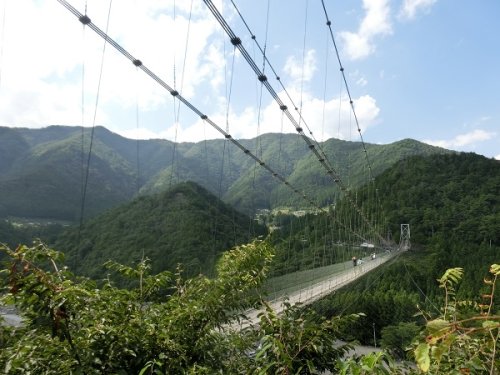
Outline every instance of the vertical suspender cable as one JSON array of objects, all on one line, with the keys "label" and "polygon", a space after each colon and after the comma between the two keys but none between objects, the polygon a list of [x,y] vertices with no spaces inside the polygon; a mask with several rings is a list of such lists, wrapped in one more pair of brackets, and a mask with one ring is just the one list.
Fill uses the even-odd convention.
[{"label": "vertical suspender cable", "polygon": [[[56,0],[81,21],[88,26],[125,57],[165,89],[173,96],[177,97],[180,101],[203,120],[209,124],[242,151],[249,157],[258,163],[261,167],[269,172],[272,176],[291,189],[294,194],[295,194],[312,206],[320,211],[323,209],[307,195],[295,187],[283,176],[272,168],[262,160],[255,155],[242,144],[225,131],[206,115],[185,98],[176,90],[172,88],[142,63],[143,62],[133,56],[120,45],[90,21],[90,18],[80,13],[65,0]],[[239,46],[238,38],[232,40],[233,44]],[[354,232],[353,235],[363,239],[362,234]],[[288,115],[285,107],[284,112]],[[109,13],[108,15],[108,25],[109,23]],[[267,81],[265,78],[263,81]]]},{"label": "vertical suspender cable", "polygon": [[6,11],[6,1],[3,2],[2,13],[2,21],[0,41],[0,87],[1,89],[2,81],[2,77],[4,61],[3,62],[4,57],[4,53],[5,33]]},{"label": "vertical suspender cable", "polygon": [[343,66],[341,61],[339,52],[336,44],[331,25],[331,22],[328,15],[324,1],[325,0],[321,0],[322,5],[326,19],[327,20],[326,24],[329,30],[332,42],[333,43],[340,69],[343,79],[351,107],[351,110],[353,114],[359,135],[365,155],[365,157],[369,170],[369,175],[370,181],[373,177],[373,175],[370,160],[369,160],[365,144],[359,124],[359,122],[349,88]]},{"label": "vertical suspender cable", "polygon": [[[81,148],[80,152],[81,156],[81,180],[80,195],[82,200],[84,193],[85,175],[85,155],[84,148],[85,126],[85,76],[86,54],[86,40],[85,36],[86,32],[86,27],[84,23],[82,23],[82,58],[81,81],[82,86],[81,89]],[[85,16],[87,13],[87,6],[85,3]]]},{"label": "vertical suspender cable", "polygon": [[[85,76],[86,54],[86,40],[85,36],[86,26],[84,22],[82,22],[82,45],[81,52],[82,50],[81,87],[81,128],[80,151],[80,193],[81,205],[79,215],[80,213],[80,227],[78,231],[77,242],[78,244],[76,252],[74,268],[75,268],[80,257],[81,229],[83,218],[83,208],[85,185],[85,153],[84,149],[85,135]],[[87,17],[87,3],[85,3],[85,17]],[[75,218],[77,217],[78,213],[76,213]]]},{"label": "vertical suspender cable", "polygon": [[321,140],[324,141],[325,114],[326,110],[326,97],[328,78],[328,66],[329,54],[329,50],[328,35],[326,39],[325,54],[325,69],[324,67],[325,73],[324,81],[323,94],[323,102],[322,119],[321,136]]},{"label": "vertical suspender cable", "polygon": [[138,67],[136,67],[135,78],[136,76],[136,96],[135,100],[136,100],[135,106],[136,116],[135,116],[137,136],[136,143],[136,194],[139,194],[140,189],[141,185],[140,162],[140,148],[139,131],[140,127],[139,110],[139,74]]},{"label": "vertical suspender cable", "polygon": [[[105,37],[102,51],[102,55],[101,59],[100,70],[98,81],[94,111],[92,128],[91,132],[89,149],[87,159],[85,175],[83,193],[81,202],[80,219],[79,232],[81,231],[83,223],[84,217],[85,202],[86,198],[88,183],[90,167],[94,136],[99,98],[100,91],[102,80],[103,66],[104,68],[105,53],[108,39]],[[106,27],[106,36],[108,31],[112,6],[112,0],[110,0],[109,4],[107,20]],[[89,23],[90,19],[86,15],[83,17],[79,20],[85,25]]]},{"label": "vertical suspender cable", "polygon": [[[322,150],[320,145],[316,142],[312,142],[305,134],[303,129],[291,114],[288,109],[269,82],[265,74],[263,74],[242,44],[240,38],[236,36],[231,28],[215,6],[211,0],[203,0],[219,23],[223,26],[232,43],[237,46],[243,56],[257,76],[259,81],[263,84],[280,107],[285,113],[291,122],[308,146],[318,159],[322,166],[326,169],[328,176],[332,179],[335,184],[338,184],[345,194],[345,198],[352,204],[354,209],[360,216],[363,221],[367,221],[366,216],[355,204],[352,198],[343,183],[337,171],[335,171],[330,162]],[[374,227],[369,223],[366,223],[372,232]]]},{"label": "vertical suspender cable", "polygon": [[[169,184],[169,188],[171,188],[173,184],[173,180],[175,176],[176,172],[176,160],[178,128],[178,118],[179,118],[177,109],[176,104],[176,95],[172,98],[174,121],[174,137],[172,153],[171,162],[171,172]],[[176,69],[176,46],[174,41],[174,46],[173,51],[174,49],[173,62],[173,76],[174,90],[177,90]],[[176,22],[176,1],[174,0],[173,3],[173,23],[175,28]]]},{"label": "vertical suspender cable", "polygon": [[309,0],[306,0],[305,4],[304,31],[303,39],[302,54],[302,66],[301,79],[300,92],[299,115],[299,125],[301,125],[302,121],[303,99],[304,74],[305,66],[306,46],[307,34],[308,12],[308,8]]}]

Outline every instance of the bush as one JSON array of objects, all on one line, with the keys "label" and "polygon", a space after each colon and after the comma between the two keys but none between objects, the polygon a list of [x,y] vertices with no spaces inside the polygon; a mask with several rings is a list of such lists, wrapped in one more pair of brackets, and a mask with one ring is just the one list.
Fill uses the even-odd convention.
[{"label": "bush", "polygon": [[381,346],[399,359],[404,359],[409,348],[413,340],[418,334],[421,328],[414,322],[401,322],[401,323],[384,327],[382,330]]}]

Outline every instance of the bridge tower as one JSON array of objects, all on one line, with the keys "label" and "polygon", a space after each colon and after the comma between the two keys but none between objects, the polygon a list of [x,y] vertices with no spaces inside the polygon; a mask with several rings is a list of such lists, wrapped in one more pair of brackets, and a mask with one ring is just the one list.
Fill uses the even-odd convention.
[{"label": "bridge tower", "polygon": [[401,229],[400,240],[399,249],[402,250],[408,250],[411,248],[410,235],[410,225],[408,224],[401,224]]}]

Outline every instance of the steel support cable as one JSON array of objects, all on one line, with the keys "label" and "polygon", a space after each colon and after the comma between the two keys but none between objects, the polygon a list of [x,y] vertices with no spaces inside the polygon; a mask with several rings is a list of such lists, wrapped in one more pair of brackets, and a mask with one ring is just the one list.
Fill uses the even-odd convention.
[{"label": "steel support cable", "polygon": [[[326,97],[328,78],[328,68],[329,52],[329,48],[328,37],[326,38],[325,55],[325,74],[323,92],[323,98],[322,119],[321,139],[323,139],[324,135],[325,120],[326,104]],[[341,98],[339,95],[339,103],[340,101],[341,103]],[[340,107],[340,103],[339,104],[339,109]]]},{"label": "steel support cable", "polygon": [[1,28],[0,45],[0,89],[1,87],[2,81],[3,67],[4,63],[3,62],[4,48],[5,32],[6,12],[6,2],[3,2],[2,15],[2,24]]},{"label": "steel support cable", "polygon": [[[135,102],[136,100],[135,106],[136,116],[135,115],[137,135],[139,133],[140,126],[139,105],[139,93],[140,89],[138,73],[139,73],[137,67],[135,73],[136,87],[136,95]],[[141,185],[140,180],[141,180],[140,159],[140,141],[138,136],[136,142],[136,166],[137,170],[136,185],[136,193],[139,194],[140,189]]]},{"label": "steel support cable", "polygon": [[[372,168],[360,127],[358,118],[355,109],[354,104],[349,88],[346,77],[344,68],[341,61],[340,56],[336,42],[334,37],[330,19],[329,18],[324,1],[325,0],[321,0],[322,5],[327,22],[326,22],[334,48],[338,62],[340,67],[340,71],[343,79],[346,90],[351,108],[352,113],[354,117],[357,128],[362,145],[369,171],[369,183],[372,183],[374,181]],[[379,239],[383,241],[383,239],[381,235],[375,231],[374,231],[379,238]]]},{"label": "steel support cable", "polygon": [[[359,124],[359,121],[354,107],[354,103],[350,92],[346,77],[344,68],[341,61],[340,56],[336,42],[334,37],[333,32],[326,7],[323,0],[321,0],[326,19],[327,20],[326,24],[329,30],[330,35],[334,48],[338,62],[340,67],[340,71],[343,79],[346,90],[351,108],[352,113],[354,117],[357,128],[367,163],[369,171],[369,183],[374,182],[373,173],[365,144]],[[381,235],[375,231],[374,231],[381,240],[384,241]]]},{"label": "steel support cable", "polygon": [[[256,151],[261,158],[262,154],[262,140],[260,136],[260,130],[262,107],[263,89],[263,85],[264,81],[260,80],[261,83],[260,88],[257,124]],[[266,59],[266,53],[268,37],[269,22],[270,6],[270,0],[268,0],[267,3],[266,21],[265,34],[264,46],[262,66],[262,76],[265,77]],[[254,170],[254,182],[255,180],[255,168]]]},{"label": "steel support cable", "polygon": [[[175,96],[173,102],[174,124],[174,143],[172,153],[171,173],[169,185],[171,187],[175,175],[176,167],[177,144],[178,130],[180,118],[180,102],[177,102],[177,108],[176,105]],[[184,51],[184,55],[182,67],[180,90],[182,91],[184,83],[185,71],[185,67],[187,58],[187,54],[189,41],[192,15],[193,0],[191,0],[188,20],[186,40]],[[174,46],[173,67],[173,71],[174,89],[177,89],[177,80],[176,57],[175,48]],[[174,26],[176,22],[176,4],[175,0],[174,0],[173,6],[174,22]]]},{"label": "steel support cable", "polygon": [[[82,59],[81,80],[82,84],[81,91],[81,144],[80,152],[81,156],[81,161],[80,192],[82,198],[83,196],[85,176],[85,154],[84,150],[85,130],[84,125],[85,127],[85,84],[86,48],[86,43],[85,32],[86,28],[85,25],[82,25],[82,46],[83,44],[82,53]],[[85,15],[86,13],[86,6],[85,8]]]},{"label": "steel support cable", "polygon": [[[65,0],[56,0],[74,15],[78,18],[81,23],[89,27],[125,57],[171,94],[174,96],[193,112],[232,142],[237,147],[254,160],[274,177],[290,188],[293,192],[307,202],[313,207],[321,211],[325,211],[317,203],[313,201],[305,194],[288,182],[285,177],[275,171],[259,158],[235,139],[227,132],[220,127],[206,115],[186,99],[143,64],[141,60],[137,59],[133,56],[98,27],[92,23],[89,17],[81,13]],[[361,234],[351,231],[354,235],[362,240],[367,240]],[[338,222],[340,226],[345,227],[342,223]]]},{"label": "steel support cable", "polygon": [[284,85],[280,77],[272,65],[265,53],[265,49],[262,48],[256,38],[245,19],[234,2],[235,1],[231,0],[232,4],[246,28],[250,34],[255,43],[262,54],[265,61],[273,73],[275,78],[279,83],[282,89],[285,93],[293,107],[299,116],[299,122],[303,123],[309,132],[310,136],[314,141],[316,146],[321,152],[324,158],[327,159],[326,153],[324,152],[319,143],[315,138],[307,123],[304,118],[303,118],[298,106],[296,105],[288,91]]},{"label": "steel support cable", "polygon": [[[209,124],[242,151],[270,173],[274,177],[290,188],[294,193],[298,195],[312,206],[320,211],[324,210],[316,203],[305,194],[288,182],[285,177],[275,171],[268,165],[239,142],[191,103],[178,92],[171,87],[148,68],[138,59],[133,56],[98,27],[92,23],[89,17],[81,13],[65,0],[56,0],[74,15],[85,25],[89,27],[125,57],[133,63],[136,67],[140,69],[175,97],[193,112],[199,116],[203,120]],[[361,238],[364,237],[357,235]]]},{"label": "steel support cable", "polygon": [[[105,52],[108,41],[105,37],[102,53],[96,96],[93,119],[92,127],[91,131],[89,149],[87,160],[84,183],[83,188],[83,192],[81,201],[80,214],[79,232],[78,236],[80,237],[80,233],[82,228],[84,216],[84,211],[87,192],[88,183],[90,168],[91,157],[93,148],[94,135],[95,131],[95,125],[99,100],[102,77],[104,62]],[[112,0],[110,0],[107,19],[106,30],[109,26],[109,22],[111,12]],[[80,15],[85,21],[90,18],[85,15]],[[85,22],[81,23],[85,25]]]},{"label": "steel support cable", "polygon": [[[139,103],[140,93],[140,78],[138,69],[135,66],[134,77],[134,81],[135,89],[134,87],[135,95],[135,122],[137,135],[136,144],[136,194],[138,195],[140,191],[141,185],[140,181],[141,181],[140,155],[140,141],[139,137],[140,129],[140,107]],[[137,4],[135,4],[135,10],[134,15],[137,11]],[[134,28],[134,33],[137,32],[137,27]],[[84,31],[86,28],[84,24],[83,24]]]},{"label": "steel support cable", "polygon": [[432,301],[423,291],[415,281],[411,274],[410,273],[407,267],[406,262],[402,261],[403,264],[406,272],[412,282],[416,287],[420,293],[421,293],[425,300],[429,301],[429,302],[434,309],[435,309],[438,314],[440,313],[440,309],[436,307],[436,306]]},{"label": "steel support cable", "polygon": [[[203,0],[214,16],[226,32],[230,39],[232,44],[236,46],[240,52],[257,76],[258,78],[268,90],[271,95],[279,105],[281,110],[284,112],[308,146],[310,150],[314,153],[318,160],[326,170],[328,174],[344,193],[362,219],[373,232],[380,238],[383,238],[375,232],[373,226],[352,199],[341,179],[339,174],[334,169],[324,153],[320,153],[318,149],[322,151],[321,148],[316,146],[305,134],[301,126],[295,119],[269,82],[266,76],[262,73],[241,42],[241,39],[233,32],[231,28],[215,6],[211,0]],[[366,147],[365,152],[366,155]]]},{"label": "steel support cable", "polygon": [[344,68],[341,61],[340,56],[336,42],[334,37],[330,19],[329,18],[324,1],[325,0],[321,0],[322,5],[325,15],[327,21],[326,24],[329,30],[331,39],[334,46],[335,51],[336,55],[338,61],[348,97],[352,112],[354,116],[357,128],[362,144],[369,170],[370,176],[370,181],[373,180],[373,175],[371,166],[365,144],[359,124],[359,121],[355,110],[354,105],[347,81],[345,73]]},{"label": "steel support cable", "polygon": [[262,69],[263,73],[265,73],[266,61],[267,61],[266,54],[268,38],[269,19],[270,9],[270,0],[268,0],[267,3],[266,22],[265,34],[264,45],[264,50],[260,52],[262,52],[263,58]]},{"label": "steel support cable", "polygon": [[[233,55],[231,73],[229,89],[229,94],[227,91],[227,74],[225,74],[226,101],[227,102],[226,109],[226,126],[225,131],[229,133],[229,114],[231,97],[233,80],[233,74],[235,55],[235,48],[233,48]],[[218,211],[222,196],[222,190],[224,171],[224,165],[226,157],[226,147],[229,149],[227,146],[228,139],[224,139],[223,148],[220,167],[219,178],[219,182],[217,195],[218,199],[217,204],[217,211]],[[214,254],[212,255],[215,256],[215,250],[217,235],[217,214],[215,217],[213,249]],[[233,231],[235,234],[235,226],[234,211],[232,220],[233,224]],[[228,159],[228,168],[230,168],[230,159]],[[225,63],[225,73],[226,71],[226,61]],[[249,228],[249,235],[250,233],[250,226]],[[235,244],[236,242],[236,235],[235,237]]]},{"label": "steel support cable", "polygon": [[305,5],[304,29],[302,57],[302,65],[301,78],[300,93],[299,116],[299,124],[301,124],[303,117],[302,118],[303,102],[303,95],[304,77],[305,55],[306,44],[307,36],[307,32],[308,10],[308,6],[309,2],[310,1],[306,0]]},{"label": "steel support cable", "polygon": [[[322,148],[310,141],[312,140],[306,136],[301,126],[295,119],[288,109],[269,82],[266,76],[260,70],[257,65],[243,45],[241,43],[241,39],[237,37],[217,9],[210,0],[204,0],[205,3],[224,30],[225,30],[231,41],[238,49],[259,79],[263,84],[288,118],[297,131],[302,137],[308,146],[331,175],[340,182],[340,177],[336,171],[329,164],[328,160],[324,154],[319,154],[321,153],[317,150]],[[274,73],[276,74],[265,54],[264,56],[265,60],[266,60]],[[259,49],[263,52],[261,48],[259,44]],[[294,105],[297,111],[299,109]],[[252,39],[256,39],[253,35]]]},{"label": "steel support cable", "polygon": [[[80,101],[81,109],[81,127],[80,142],[81,140],[80,149],[80,195],[82,202],[84,201],[85,181],[85,117],[85,82],[86,52],[86,41],[85,34],[86,27],[82,23],[82,45],[81,52],[82,50],[81,63],[81,103]],[[83,218],[83,212],[82,203],[80,203],[80,227],[79,225],[77,240],[78,246],[76,250],[76,254],[73,265],[75,268],[80,258],[81,229]],[[87,12],[87,3],[85,3],[85,15]]]}]

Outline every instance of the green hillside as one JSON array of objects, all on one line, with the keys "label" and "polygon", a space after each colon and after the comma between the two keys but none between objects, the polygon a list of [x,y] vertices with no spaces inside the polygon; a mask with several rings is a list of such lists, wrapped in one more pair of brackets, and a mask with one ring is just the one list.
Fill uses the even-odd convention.
[{"label": "green hillside", "polygon": [[[368,315],[350,328],[349,337],[373,344],[373,331],[365,328],[373,324],[379,338],[383,327],[411,321],[418,321],[414,314],[418,313],[417,304],[427,311],[435,311],[435,306],[440,304],[443,293],[437,286],[436,280],[450,267],[462,267],[467,271],[456,291],[458,300],[470,299],[482,304],[478,291],[484,290],[483,278],[487,276],[488,267],[500,260],[500,162],[471,153],[460,153],[447,155],[434,155],[426,157],[411,157],[396,164],[375,179],[374,186],[361,189],[358,193],[359,202],[365,212],[375,211],[374,200],[369,198],[373,191],[378,190],[381,208],[386,218],[385,227],[391,230],[397,243],[401,223],[410,223],[412,250],[402,254],[396,262],[373,272],[317,304],[315,308],[328,316],[343,313],[363,311]],[[500,308],[499,293],[496,300],[496,308]],[[318,220],[312,226],[319,227],[322,223]]]},{"label": "green hillside", "polygon": [[[251,214],[257,209],[284,206],[299,208],[305,204],[299,197],[295,197],[250,158],[225,139],[209,140],[193,143],[175,143],[164,140],[133,140],[124,138],[101,127],[95,127],[84,206],[84,218],[88,218],[130,200],[140,194],[158,193],[180,182],[194,181],[239,210]],[[82,213],[83,187],[87,174],[86,168],[92,129],[75,127],[50,126],[44,129],[0,128],[0,218],[17,217],[79,221]],[[303,140],[296,134],[265,134],[253,139],[239,141],[297,187],[306,189],[321,204],[331,203],[338,196],[331,181],[320,167]],[[329,139],[320,145],[348,186],[357,187],[367,182],[366,159],[360,143]],[[407,156],[449,152],[412,140],[405,140],[386,145],[366,144],[375,176]]]},{"label": "green hillside", "polygon": [[[90,143],[90,136],[87,129],[82,142],[82,135],[80,129],[59,127],[48,127],[49,136],[37,129],[39,137],[34,136],[26,129],[22,129],[18,132],[26,142],[25,149],[16,156],[5,169],[0,179],[0,216],[28,217],[33,218],[46,218],[75,221],[79,219],[82,199],[82,186],[86,173],[87,152],[82,153],[82,148],[88,150]],[[113,134],[102,128],[97,128],[91,158],[85,205],[86,218],[130,199],[137,190],[137,175],[131,161],[126,158],[126,152],[118,153],[120,141],[126,140]],[[107,136],[112,135],[114,144],[110,147]],[[10,143],[2,142],[3,150],[7,150]]]},{"label": "green hillside", "polygon": [[[384,237],[390,232],[396,245],[399,241],[400,224],[410,224],[413,251],[423,254],[431,249],[435,257],[429,265],[437,268],[432,271],[435,278],[451,266],[469,266],[474,264],[479,268],[485,263],[496,261],[492,256],[494,252],[487,250],[485,259],[478,256],[479,247],[490,249],[500,246],[500,162],[470,153],[459,153],[446,155],[414,156],[399,162],[375,178],[374,184],[360,189],[356,192],[357,204]],[[344,247],[340,247],[336,243],[350,243],[359,244],[362,240],[352,234],[358,231],[366,234],[366,228],[352,218],[350,202],[340,201],[329,214],[311,214],[300,217],[289,215],[274,215],[271,220],[280,229],[273,232],[271,238],[280,250],[277,256],[276,272],[280,274],[289,270],[307,269],[348,259],[351,255]],[[375,238],[367,238],[375,243],[380,242]]]},{"label": "green hillside", "polygon": [[500,162],[472,153],[462,153],[450,155],[437,155],[427,158],[412,157],[396,165],[378,178],[375,186],[381,197],[392,197],[383,199],[383,206],[390,223],[409,223],[413,228],[412,238],[418,243],[425,244],[431,242],[433,237],[439,236],[469,243],[491,242],[498,244],[500,239]]},{"label": "green hillside", "polygon": [[103,263],[110,260],[130,265],[135,264],[144,256],[152,260],[152,272],[156,273],[165,270],[175,271],[178,264],[182,264],[183,269],[187,275],[194,275],[201,272],[211,275],[215,262],[220,254],[237,244],[246,243],[256,236],[264,234],[265,229],[256,225],[254,221],[225,204],[203,188],[193,182],[185,182],[161,193],[149,196],[142,196],[130,202],[110,210],[86,222],[81,228],[76,227],[64,232],[53,247],[65,252],[67,262],[76,273],[99,278],[105,275]]}]

